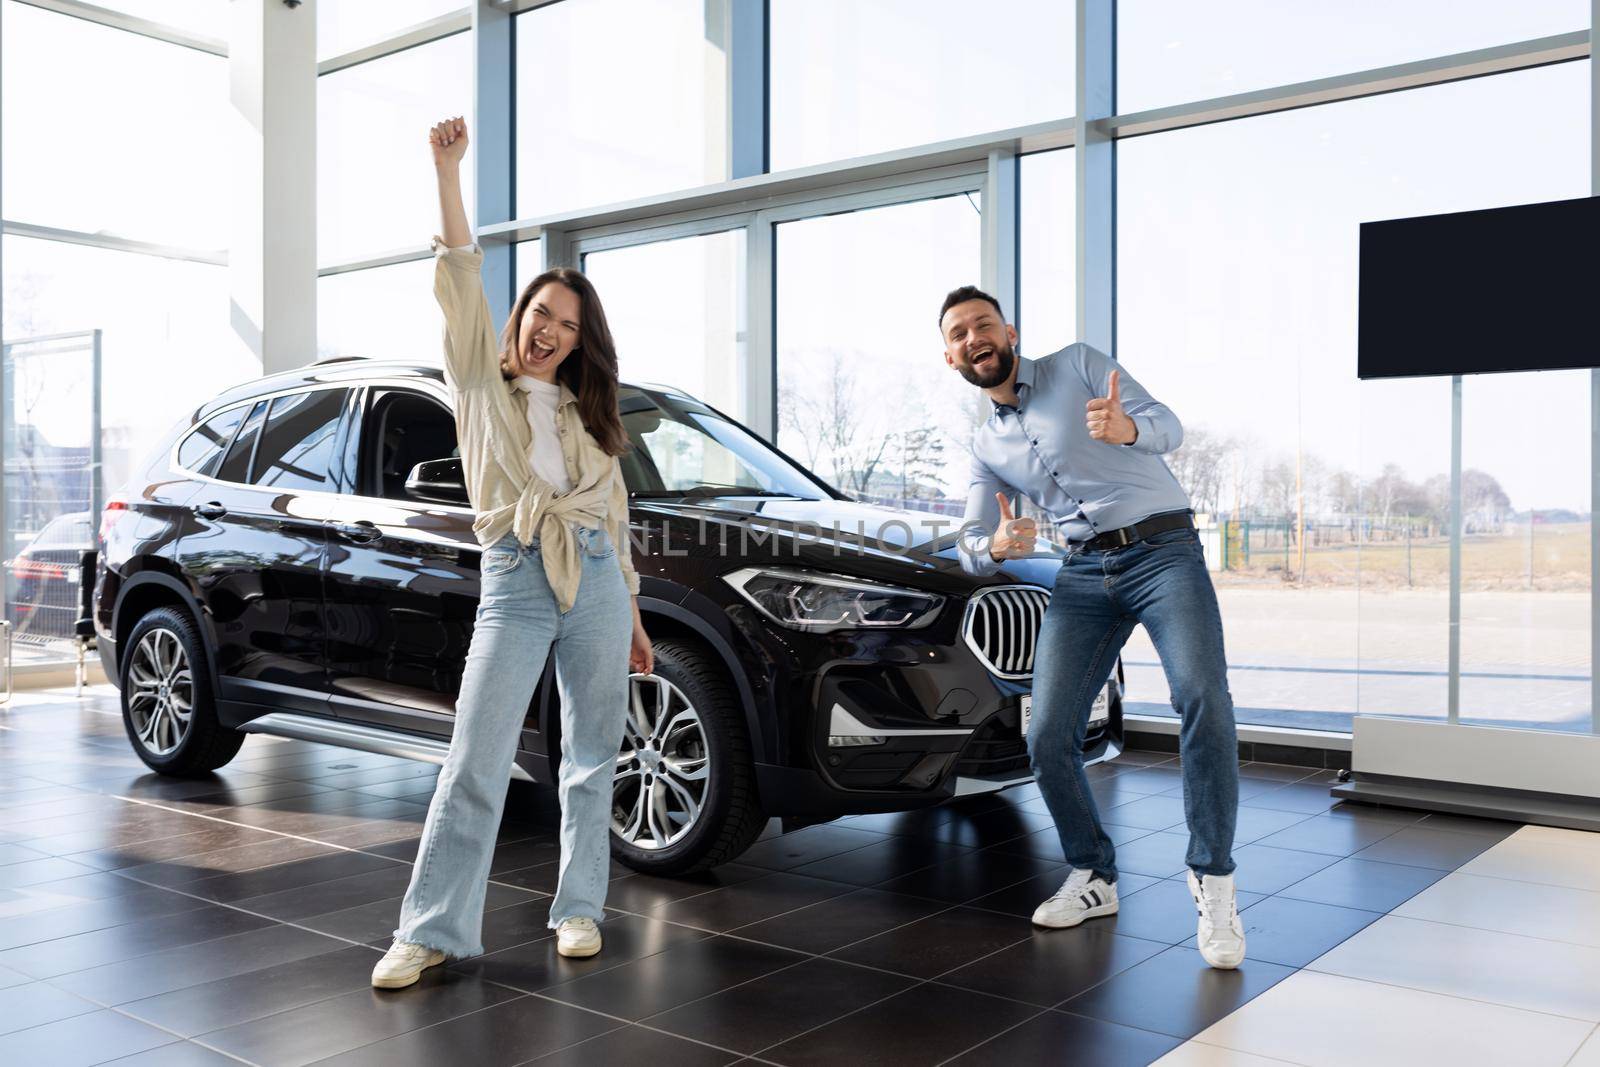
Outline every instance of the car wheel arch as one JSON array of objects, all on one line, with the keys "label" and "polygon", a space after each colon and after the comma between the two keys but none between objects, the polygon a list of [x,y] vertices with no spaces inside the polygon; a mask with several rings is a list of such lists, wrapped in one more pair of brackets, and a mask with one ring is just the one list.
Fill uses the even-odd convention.
[{"label": "car wheel arch", "polygon": [[206,668],[215,692],[216,676],[211,649],[205,640],[204,615],[200,605],[187,585],[179,578],[162,570],[146,569],[127,576],[121,584],[112,621],[118,658],[117,665],[119,676],[127,653],[126,638],[145,615],[159,607],[177,607],[187,612],[199,631],[206,656]]},{"label": "car wheel arch", "polygon": [[[698,642],[708,647],[717,658],[733,684],[743,709],[752,747],[759,763],[768,759],[766,743],[769,730],[765,728],[760,711],[760,701],[731,644],[700,616],[676,604],[640,595],[638,601],[641,617],[648,631],[656,639],[684,639]],[[559,711],[556,687],[553,683],[540,686],[538,716],[540,734],[547,739],[544,756],[550,781],[554,781],[559,755]]]}]

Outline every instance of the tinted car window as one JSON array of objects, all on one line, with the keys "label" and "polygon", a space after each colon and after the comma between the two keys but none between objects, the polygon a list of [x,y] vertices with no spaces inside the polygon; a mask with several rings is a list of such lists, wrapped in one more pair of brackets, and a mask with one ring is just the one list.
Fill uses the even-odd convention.
[{"label": "tinted car window", "polygon": [[212,476],[234,432],[248,411],[248,407],[240,406],[218,414],[191,432],[178,447],[177,462],[180,467],[204,476]]},{"label": "tinted car window", "polygon": [[414,466],[426,461],[460,457],[454,417],[448,408],[434,399],[408,391],[376,392],[362,424],[360,494],[399,500],[410,499],[404,484]]},{"label": "tinted car window", "polygon": [[264,417],[267,402],[263,401],[255,405],[245,423],[237,435],[225,458],[218,468],[215,477],[223,481],[244,482],[248,480],[249,463]]},{"label": "tinted car window", "polygon": [[281,396],[273,400],[253,465],[255,484],[277,488],[326,491],[330,486],[330,466],[336,433],[347,394],[345,389],[329,389]]}]

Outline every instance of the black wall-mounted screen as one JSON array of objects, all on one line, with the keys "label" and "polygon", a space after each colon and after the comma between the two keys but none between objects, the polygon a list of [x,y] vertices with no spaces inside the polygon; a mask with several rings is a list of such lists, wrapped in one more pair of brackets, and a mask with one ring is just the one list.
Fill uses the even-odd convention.
[{"label": "black wall-mounted screen", "polygon": [[1361,379],[1600,367],[1600,198],[1581,199],[1361,224],[1360,228],[1358,374]]}]

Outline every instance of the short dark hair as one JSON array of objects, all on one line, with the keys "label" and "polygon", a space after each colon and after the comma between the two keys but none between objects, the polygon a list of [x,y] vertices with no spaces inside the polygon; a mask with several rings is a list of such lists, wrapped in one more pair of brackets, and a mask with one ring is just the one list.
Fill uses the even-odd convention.
[{"label": "short dark hair", "polygon": [[953,306],[974,300],[982,300],[993,306],[997,315],[1004,321],[1004,314],[998,299],[972,285],[965,285],[951,291],[945,298],[939,313],[939,321],[942,325],[943,317]]}]

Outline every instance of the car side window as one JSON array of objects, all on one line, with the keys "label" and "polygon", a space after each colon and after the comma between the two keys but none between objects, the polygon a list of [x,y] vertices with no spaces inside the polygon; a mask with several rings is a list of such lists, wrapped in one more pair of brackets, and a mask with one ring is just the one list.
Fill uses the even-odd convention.
[{"label": "car side window", "polygon": [[194,473],[208,477],[213,476],[223,454],[240,423],[249,411],[249,406],[242,405],[217,414],[189,433],[180,444],[177,453],[177,466]]},{"label": "car side window", "polygon": [[339,421],[346,402],[347,389],[321,389],[276,397],[271,403],[252,466],[254,484],[265,487],[299,490],[330,490],[332,483],[330,468]]},{"label": "car side window", "polygon": [[365,496],[399,500],[411,500],[405,489],[406,478],[417,464],[425,461],[460,457],[454,415],[444,404],[423,394],[404,390],[380,390],[373,393],[363,420],[357,493]]},{"label": "car side window", "polygon": [[249,466],[261,425],[264,420],[267,402],[261,401],[254,405],[217,470],[215,477],[222,481],[243,483],[248,480]]}]

